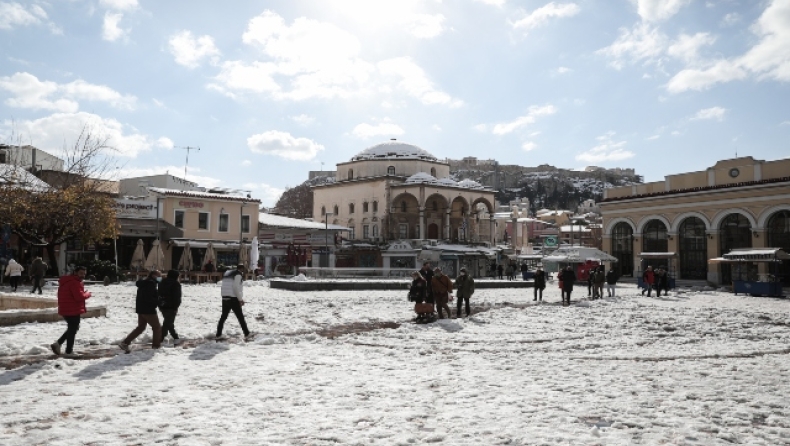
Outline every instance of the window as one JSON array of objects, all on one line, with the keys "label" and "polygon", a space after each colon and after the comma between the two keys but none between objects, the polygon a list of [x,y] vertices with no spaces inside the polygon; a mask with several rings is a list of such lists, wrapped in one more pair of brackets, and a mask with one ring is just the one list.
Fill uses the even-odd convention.
[{"label": "window", "polygon": [[435,168],[431,168],[430,172],[431,176],[437,177],[436,176],[436,170]]},{"label": "window", "polygon": [[372,237],[374,238],[378,238],[379,234],[378,233],[378,225],[373,225],[372,228]]},{"label": "window", "polygon": [[184,221],[185,211],[181,210],[176,210],[175,213],[174,223],[175,227],[183,229],[184,227]]},{"label": "window", "polygon": [[354,207],[355,209],[354,203],[350,203],[349,206],[349,214],[353,214],[354,212]]},{"label": "window", "polygon": [[335,204],[333,211],[334,209],[334,214],[335,216],[339,215],[339,207],[336,205]]},{"label": "window", "polygon": [[355,239],[355,228],[352,224],[348,226],[349,230],[349,234],[348,239],[351,240]]},{"label": "window", "polygon": [[7,162],[7,153],[4,151],[0,151],[0,164],[6,164]]},{"label": "window", "polygon": [[399,237],[400,239],[404,239],[408,238],[408,224],[399,224]]},{"label": "window", "polygon": [[432,207],[433,211],[438,211],[438,204],[435,200],[433,201],[432,202]]},{"label": "window", "polygon": [[378,203],[379,202],[375,201],[373,203],[373,213],[376,213],[378,210]]},{"label": "window", "polygon": [[415,230],[416,238],[419,239],[421,238],[420,230],[420,226],[419,225],[415,225]]},{"label": "window", "polygon": [[363,213],[367,213],[368,212],[369,208],[368,202],[363,202]]},{"label": "window", "polygon": [[387,175],[395,175],[395,167],[393,166],[388,166],[387,171]]},{"label": "window", "polygon": [[407,213],[407,205],[405,201],[402,201],[401,204],[401,212],[405,213],[406,211]]},{"label": "window", "polygon": [[250,231],[250,216],[248,215],[243,215],[241,219],[241,232],[244,233],[249,233]]},{"label": "window", "polygon": [[321,216],[325,216],[326,212],[326,210],[325,206],[322,206],[321,211]]},{"label": "window", "polygon": [[220,214],[219,217],[219,222],[218,231],[221,232],[228,232],[229,219],[229,215],[227,214]]},{"label": "window", "polygon": [[349,169],[348,174],[348,179],[351,180],[354,178],[353,173],[353,169]]},{"label": "window", "polygon": [[199,212],[198,217],[198,229],[201,230],[209,230],[209,218],[210,214],[206,212]]},{"label": "window", "polygon": [[369,239],[370,237],[370,226],[368,225],[363,225],[362,230],[363,228],[363,239]]}]

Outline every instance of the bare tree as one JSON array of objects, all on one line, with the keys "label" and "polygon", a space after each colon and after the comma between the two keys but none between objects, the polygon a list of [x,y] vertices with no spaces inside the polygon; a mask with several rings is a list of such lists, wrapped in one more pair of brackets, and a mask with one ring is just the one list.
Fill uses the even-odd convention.
[{"label": "bare tree", "polygon": [[312,217],[313,209],[313,194],[311,186],[306,182],[295,187],[286,189],[276,203],[274,209],[274,213],[294,218],[303,219]]}]

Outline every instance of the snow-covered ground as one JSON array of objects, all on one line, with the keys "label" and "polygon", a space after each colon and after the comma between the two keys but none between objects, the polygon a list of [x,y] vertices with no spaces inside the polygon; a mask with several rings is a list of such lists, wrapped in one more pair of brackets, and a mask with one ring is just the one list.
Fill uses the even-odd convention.
[{"label": "snow-covered ground", "polygon": [[[167,346],[158,352],[145,349],[94,360],[54,359],[0,372],[0,445],[246,445],[413,444],[436,443],[458,445],[533,444],[614,445],[651,444],[790,444],[790,301],[713,292],[682,293],[659,299],[640,296],[633,285],[621,286],[618,298],[595,301],[578,300],[569,308],[558,306],[559,291],[550,286],[543,304],[533,306],[531,290],[478,290],[472,301],[488,309],[468,319],[446,320],[422,326],[408,323],[412,313],[404,291],[298,293],[271,289],[263,282],[247,283],[245,313],[257,339],[248,343],[204,343],[188,348]],[[134,286],[93,286],[91,303],[108,306],[108,317],[83,320],[75,352],[107,348],[134,328]],[[176,323],[182,338],[203,338],[213,334],[220,310],[219,287],[212,285],[184,286],[185,299]],[[43,354],[65,328],[65,322],[0,327],[0,357]],[[325,329],[388,322],[402,323],[398,328],[324,337]],[[241,336],[233,314],[226,325],[226,334]]]}]

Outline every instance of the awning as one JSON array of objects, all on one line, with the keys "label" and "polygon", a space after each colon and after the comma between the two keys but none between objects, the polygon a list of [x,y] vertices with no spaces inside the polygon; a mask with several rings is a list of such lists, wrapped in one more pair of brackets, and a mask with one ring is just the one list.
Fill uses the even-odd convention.
[{"label": "awning", "polygon": [[648,259],[667,259],[675,257],[678,255],[674,252],[643,252],[639,254],[639,258]]},{"label": "awning", "polygon": [[774,261],[790,259],[790,254],[779,248],[762,248],[760,249],[735,249],[722,256],[725,259],[739,261]]},{"label": "awning", "polygon": [[427,250],[423,249],[419,254],[418,258],[424,261],[439,262],[441,255],[441,251],[435,250]]},{"label": "awning", "polygon": [[[198,248],[203,249],[207,248],[208,244],[212,242],[214,250],[220,250],[224,251],[229,250],[239,250],[239,241],[211,240],[201,240],[179,239],[172,239],[168,242],[175,247],[184,247],[188,242],[191,248]],[[249,242],[244,244],[249,246]],[[258,246],[264,246],[263,244]]]},{"label": "awning", "polygon": [[[157,223],[157,219],[145,219],[123,218],[118,218],[117,221],[120,227],[119,233],[119,237],[156,237]],[[183,237],[183,230],[178,228],[167,222],[160,219],[158,225],[161,239],[169,239]]]}]

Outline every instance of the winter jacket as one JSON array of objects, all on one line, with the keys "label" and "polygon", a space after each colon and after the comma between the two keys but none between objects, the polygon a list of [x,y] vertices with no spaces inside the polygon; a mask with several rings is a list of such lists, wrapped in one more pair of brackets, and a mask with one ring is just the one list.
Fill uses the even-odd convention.
[{"label": "winter jacket", "polygon": [[560,279],[563,284],[562,288],[566,291],[572,291],[574,283],[576,280],[576,276],[573,270],[563,270],[560,274]]},{"label": "winter jacket", "polygon": [[182,296],[181,284],[177,280],[178,274],[177,272],[174,279],[169,272],[168,275],[159,285],[158,292],[160,299],[160,308],[163,310],[169,309],[174,310],[178,309],[181,304]]},{"label": "winter jacket", "polygon": [[434,276],[434,272],[430,269],[426,270],[421,268],[420,273],[420,274],[425,280],[427,284],[427,297],[430,297],[429,298],[433,296],[432,286],[432,280]]},{"label": "winter jacket", "polygon": [[669,278],[666,272],[660,272],[655,275],[655,280],[656,288],[663,289],[668,289],[669,287],[669,283],[668,278]]},{"label": "winter jacket", "polygon": [[537,270],[534,275],[534,287],[540,289],[545,289],[546,285],[546,275],[545,271],[541,270]]},{"label": "winter jacket", "polygon": [[447,296],[448,294],[452,293],[453,287],[452,283],[450,279],[447,275],[443,274],[440,276],[434,276],[431,282],[431,287],[435,298]]},{"label": "winter jacket", "polygon": [[609,270],[606,275],[606,280],[607,284],[611,285],[615,285],[617,282],[618,277],[614,270]]},{"label": "winter jacket", "polygon": [[527,272],[528,272],[528,266],[527,264],[523,264],[520,266],[520,270],[522,273]]},{"label": "winter jacket", "polygon": [[13,259],[11,259],[6,267],[5,274],[7,276],[21,276],[23,270],[24,272],[24,267]]},{"label": "winter jacket", "polygon": [[243,302],[243,280],[241,271],[236,269],[232,270],[229,270],[224,273],[221,285],[221,295],[223,299],[232,297],[236,297],[238,300]]},{"label": "winter jacket", "polygon": [[457,277],[455,281],[456,294],[458,298],[470,298],[475,290],[474,279],[467,275]]},{"label": "winter jacket", "polygon": [[154,280],[146,278],[136,282],[137,289],[136,302],[136,313],[145,315],[152,314],[157,314],[157,309],[159,300],[157,286],[158,283]]},{"label": "winter jacket", "polygon": [[77,316],[86,312],[86,308],[85,301],[91,297],[91,293],[84,290],[83,279],[76,275],[68,275],[59,277],[59,285],[57,293],[58,303],[58,314],[62,316]]},{"label": "winter jacket", "polygon": [[654,284],[655,278],[654,272],[651,270],[645,270],[642,275],[643,281],[646,284]]},{"label": "winter jacket", "polygon": [[31,265],[31,269],[30,274],[34,276],[44,276],[48,269],[48,265],[40,258],[36,258]]},{"label": "winter jacket", "polygon": [[420,303],[424,302],[426,298],[427,284],[425,280],[421,278],[417,278],[412,281],[409,292],[409,301]]},{"label": "winter jacket", "polygon": [[602,285],[605,281],[605,275],[602,270],[596,270],[593,275],[593,283],[596,285]]}]

